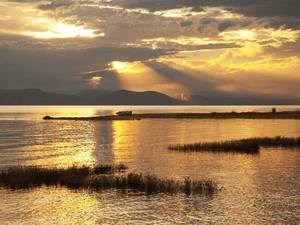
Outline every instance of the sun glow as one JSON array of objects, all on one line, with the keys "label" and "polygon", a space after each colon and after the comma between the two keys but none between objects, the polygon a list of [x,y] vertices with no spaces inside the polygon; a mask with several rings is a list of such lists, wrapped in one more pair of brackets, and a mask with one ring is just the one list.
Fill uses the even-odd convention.
[{"label": "sun glow", "polygon": [[25,32],[25,35],[33,36],[33,37],[46,39],[53,38],[61,38],[80,37],[91,37],[102,36],[106,35],[104,33],[96,34],[95,35],[95,30],[91,29],[86,29],[82,26],[68,25],[60,23],[55,25],[51,25],[47,31],[43,32]]},{"label": "sun glow", "polygon": [[226,40],[255,40],[257,36],[256,32],[255,32],[251,30],[238,30],[234,31],[223,32],[219,35],[222,37]]},{"label": "sun glow", "polygon": [[139,72],[139,71],[136,66],[136,65],[140,63],[141,62],[124,62],[118,61],[114,61],[110,64],[109,64],[112,68],[113,70],[117,70],[119,74],[120,73],[135,73]]},{"label": "sun glow", "polygon": [[99,84],[102,78],[103,77],[97,76],[95,77],[91,77],[93,78],[88,80],[88,85],[92,86],[93,87],[97,87]]}]

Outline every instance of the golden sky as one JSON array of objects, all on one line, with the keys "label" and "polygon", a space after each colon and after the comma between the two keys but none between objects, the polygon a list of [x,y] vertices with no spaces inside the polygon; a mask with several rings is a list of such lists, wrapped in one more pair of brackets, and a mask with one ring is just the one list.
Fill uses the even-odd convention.
[{"label": "golden sky", "polygon": [[282,98],[300,98],[300,78],[298,74],[300,70],[300,13],[298,13],[300,2],[295,0],[275,0],[271,1],[253,0],[185,0],[55,0],[51,1],[21,0],[0,0],[0,89],[11,89],[38,88],[47,91],[66,93],[75,93],[88,88],[111,90],[126,89],[136,91],[152,90],[162,92],[174,97],[184,94],[189,95],[196,93],[209,97],[230,96],[274,96]]}]

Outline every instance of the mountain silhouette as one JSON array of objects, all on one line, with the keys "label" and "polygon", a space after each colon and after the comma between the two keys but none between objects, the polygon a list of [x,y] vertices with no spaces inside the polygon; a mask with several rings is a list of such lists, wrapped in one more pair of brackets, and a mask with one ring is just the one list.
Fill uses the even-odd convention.
[{"label": "mountain silhouette", "polygon": [[43,91],[39,89],[9,90],[0,89],[0,105],[300,105],[300,98],[271,98],[268,96],[226,96],[224,95],[217,98],[202,96],[204,95],[191,95],[189,101],[185,101],[173,98],[165,94],[159,92],[151,91],[137,92],[126,90],[111,91],[88,89],[73,95],[48,92]]},{"label": "mountain silhouette", "polygon": [[157,92],[152,91],[140,92],[136,92],[125,90],[121,90],[113,92],[109,91],[97,90],[85,90],[81,92],[74,95],[52,93],[43,91],[39,89],[11,90],[6,90],[0,89],[0,105],[174,105],[185,104],[185,102],[173,98],[164,94]]},{"label": "mountain silhouette", "polygon": [[85,90],[84,90],[76,94],[76,96],[84,97],[86,98],[90,98],[103,97],[107,95],[112,93],[113,91],[102,90],[96,89],[87,89]]},{"label": "mountain silhouette", "polygon": [[39,89],[27,89],[23,90],[1,90],[0,93],[0,104],[3,105],[64,105],[83,104],[85,100],[80,97],[74,96],[72,95],[60,94],[48,92],[43,91]]},{"label": "mountain silhouette", "polygon": [[111,105],[129,105],[127,104],[134,105],[173,105],[184,104],[184,102],[176,99],[172,98],[171,97],[161,93],[152,91],[139,92],[135,92],[126,90],[119,90],[105,96],[105,97],[100,98],[98,103],[100,104]]}]

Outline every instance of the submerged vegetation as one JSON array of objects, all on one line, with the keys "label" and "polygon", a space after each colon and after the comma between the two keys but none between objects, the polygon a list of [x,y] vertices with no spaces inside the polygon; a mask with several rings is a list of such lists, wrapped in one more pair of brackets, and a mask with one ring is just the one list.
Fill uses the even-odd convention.
[{"label": "submerged vegetation", "polygon": [[222,152],[230,152],[243,153],[254,154],[258,153],[261,146],[266,147],[272,147],[276,146],[281,147],[300,147],[300,138],[290,138],[278,136],[273,138],[266,137],[262,138],[253,138],[237,140],[226,141],[216,142],[210,142],[187,144],[180,144],[167,146],[169,150],[186,151],[201,151]]},{"label": "submerged vegetation", "polygon": [[189,195],[194,194],[212,194],[217,191],[217,184],[211,180],[195,181],[188,178],[183,181],[184,182],[165,178],[160,178],[157,176],[152,174],[122,173],[128,168],[124,165],[120,165],[118,166],[99,166],[92,168],[85,166],[74,166],[67,168],[47,168],[36,166],[16,166],[8,167],[2,170],[0,176],[0,187],[14,190],[17,189],[28,189],[42,186],[43,185],[47,186],[66,187],[72,189],[79,189],[102,190],[109,189],[132,190],[144,192],[148,194],[159,193],[185,193]]}]

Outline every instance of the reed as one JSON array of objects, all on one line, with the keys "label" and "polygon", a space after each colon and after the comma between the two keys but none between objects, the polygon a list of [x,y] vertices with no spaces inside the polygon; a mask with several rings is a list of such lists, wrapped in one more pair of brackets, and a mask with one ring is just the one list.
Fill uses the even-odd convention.
[{"label": "reed", "polygon": [[277,136],[273,138],[266,137],[262,138],[255,137],[257,138],[242,139],[240,140],[223,141],[219,142],[202,142],[190,144],[185,144],[169,145],[168,148],[169,150],[184,151],[196,151],[194,152],[200,151],[223,152],[246,153],[251,154],[255,154],[259,153],[259,149],[261,146],[266,147],[296,147],[300,146],[300,138],[291,138],[285,137]]},{"label": "reed", "polygon": [[114,173],[115,171],[124,172],[127,168],[125,165],[121,164],[119,165],[102,165],[96,166],[92,168],[87,166],[80,166],[74,165],[70,167],[66,168],[49,167],[33,166],[13,166],[5,168],[1,172],[0,182],[0,186],[5,186],[10,189],[31,188],[43,185],[47,185],[48,186],[53,185],[57,186],[58,185],[65,186],[73,188],[79,188],[85,185],[87,178],[93,174],[99,174]]},{"label": "reed", "polygon": [[118,164],[120,165],[104,165],[96,166],[92,169],[95,174],[105,174],[119,172],[125,172],[128,168],[127,166],[123,164]]},{"label": "reed", "polygon": [[[144,174],[130,173],[126,174],[118,173],[107,173],[107,166],[103,167],[103,173],[100,173],[99,166],[97,169],[84,166],[74,166],[67,168],[46,168],[35,166],[16,166],[14,167],[8,167],[1,171],[0,182],[0,187],[14,190],[17,189],[29,189],[42,186],[59,186],[66,187],[70,189],[85,189],[96,190],[117,189],[125,191],[130,190],[140,191],[147,194],[164,193],[185,193],[189,195],[194,194],[214,194],[217,190],[217,184],[211,180],[193,181],[187,178],[184,182],[171,179],[161,178],[152,174]],[[123,170],[124,165],[120,166]]]}]

